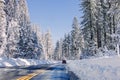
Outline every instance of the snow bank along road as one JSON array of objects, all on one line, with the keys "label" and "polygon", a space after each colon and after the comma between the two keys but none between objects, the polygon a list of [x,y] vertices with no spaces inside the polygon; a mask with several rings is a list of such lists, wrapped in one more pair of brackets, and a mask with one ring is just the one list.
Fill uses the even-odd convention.
[{"label": "snow bank along road", "polygon": [[51,65],[47,64],[48,65],[39,65],[35,66],[23,67],[19,67],[5,68],[0,68],[0,80],[69,80],[69,77],[68,72],[65,67],[65,65],[61,64],[60,65],[58,64]]},{"label": "snow bank along road", "polygon": [[79,60],[75,60],[67,61],[67,64],[69,65],[67,65],[70,71],[73,71],[71,72],[75,73],[76,77],[77,75],[79,79],[82,80],[120,80],[120,57],[116,56],[107,57],[107,56],[105,57],[98,58],[92,59],[87,59]]}]

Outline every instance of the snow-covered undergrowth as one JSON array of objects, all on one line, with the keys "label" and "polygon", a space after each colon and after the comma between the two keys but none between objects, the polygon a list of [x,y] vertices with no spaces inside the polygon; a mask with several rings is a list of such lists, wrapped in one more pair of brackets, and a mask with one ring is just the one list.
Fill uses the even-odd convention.
[{"label": "snow-covered undergrowth", "polygon": [[115,56],[113,57],[109,57],[109,58],[107,57],[95,59],[78,60],[72,61],[73,60],[69,61],[68,62],[68,66],[69,70],[74,72],[80,79],[81,80],[120,80],[120,57]]},{"label": "snow-covered undergrowth", "polygon": [[6,58],[0,58],[0,67],[7,67],[20,66],[26,66],[35,65],[46,64],[50,64],[57,63],[55,61],[45,60],[41,60],[27,59],[23,59],[17,58],[19,59],[9,58],[10,59]]}]

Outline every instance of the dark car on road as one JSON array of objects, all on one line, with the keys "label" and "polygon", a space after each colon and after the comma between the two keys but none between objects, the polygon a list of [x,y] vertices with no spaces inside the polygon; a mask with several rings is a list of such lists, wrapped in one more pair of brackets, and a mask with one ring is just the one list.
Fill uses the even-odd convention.
[{"label": "dark car on road", "polygon": [[66,60],[62,60],[62,64],[66,64],[67,63]]}]

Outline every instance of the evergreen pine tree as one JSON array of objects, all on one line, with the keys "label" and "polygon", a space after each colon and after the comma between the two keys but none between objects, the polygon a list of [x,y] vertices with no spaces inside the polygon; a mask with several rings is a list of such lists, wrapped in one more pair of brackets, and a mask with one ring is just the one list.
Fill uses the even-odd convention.
[{"label": "evergreen pine tree", "polygon": [[72,26],[73,30],[71,32],[71,53],[72,55],[70,56],[74,56],[74,59],[80,59],[80,43],[81,45],[80,40],[80,27],[78,21],[76,17],[74,17],[73,24]]},{"label": "evergreen pine tree", "polygon": [[9,55],[9,57],[14,57],[14,55],[18,54],[18,45],[17,44],[19,40],[19,28],[18,21],[16,17],[16,13],[17,9],[16,11],[17,4],[16,0],[6,0],[6,4],[5,2],[6,6],[6,10],[5,8],[7,20],[6,32],[7,38],[6,37],[7,41],[5,53]]},{"label": "evergreen pine tree", "polygon": [[[82,20],[81,24],[83,28],[82,31],[83,29],[82,33],[83,32],[84,41],[85,45],[84,44],[85,48],[84,51],[84,56],[94,55],[96,53],[92,53],[94,52],[93,48],[97,46],[100,47],[101,47],[101,37],[100,39],[101,35],[99,32],[100,32],[100,29],[97,29],[96,25],[97,21],[96,17],[98,16],[97,13],[97,8],[96,10],[97,4],[96,6],[97,1],[95,0],[82,0],[81,4],[83,12],[83,17],[82,15],[83,20]],[[100,35],[97,34],[98,32],[99,34]],[[99,36],[99,40],[98,38]]]},{"label": "evergreen pine tree", "polygon": [[[4,54],[4,52],[6,48],[6,42],[7,44],[6,39],[7,36],[6,35],[6,27],[7,25],[6,20],[7,22],[6,17],[5,6],[6,8],[5,4],[5,1],[4,0],[0,0],[0,35],[1,33],[0,40],[0,56],[3,56]],[[8,56],[8,55],[7,54],[7,56]]]},{"label": "evergreen pine tree", "polygon": [[53,49],[52,41],[52,37],[49,29],[45,35],[45,46],[46,50],[45,48],[46,51],[47,59],[52,59]]}]

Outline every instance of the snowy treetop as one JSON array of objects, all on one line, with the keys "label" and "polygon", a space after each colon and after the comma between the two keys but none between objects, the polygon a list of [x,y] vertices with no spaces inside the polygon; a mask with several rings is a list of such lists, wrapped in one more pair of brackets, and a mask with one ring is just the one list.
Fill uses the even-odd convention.
[{"label": "snowy treetop", "polygon": [[5,1],[4,0],[0,0],[0,2],[4,2],[5,4]]}]

